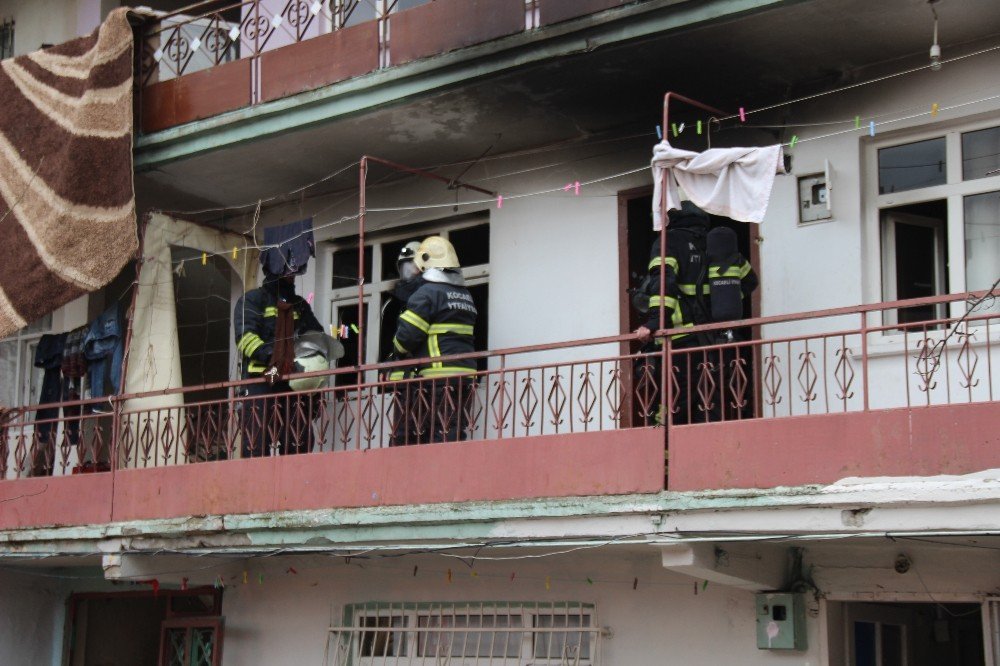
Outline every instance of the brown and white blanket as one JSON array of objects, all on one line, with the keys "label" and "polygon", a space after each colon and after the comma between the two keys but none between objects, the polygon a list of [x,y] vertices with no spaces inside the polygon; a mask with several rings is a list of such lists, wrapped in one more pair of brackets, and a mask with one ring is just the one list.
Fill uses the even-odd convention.
[{"label": "brown and white blanket", "polygon": [[124,9],[118,9],[90,36],[0,62],[0,338],[83,294],[101,288],[113,279],[136,253],[137,238],[132,166],[132,127],[133,35]]}]

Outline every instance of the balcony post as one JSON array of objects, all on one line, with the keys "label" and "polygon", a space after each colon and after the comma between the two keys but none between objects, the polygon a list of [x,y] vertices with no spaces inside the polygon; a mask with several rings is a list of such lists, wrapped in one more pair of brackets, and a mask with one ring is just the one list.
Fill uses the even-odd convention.
[{"label": "balcony post", "polygon": [[500,355],[498,393],[496,397],[499,402],[499,408],[497,412],[498,419],[497,438],[502,440],[505,427],[505,407],[504,403],[505,399],[506,387],[505,383],[506,381],[505,373],[506,361],[506,355]]},{"label": "balcony post", "polygon": [[[860,314],[861,320],[861,333],[862,363],[863,387],[863,411],[869,412],[869,368],[867,311],[862,310]],[[907,388],[909,379],[907,377]]]},{"label": "balcony post", "polygon": [[362,429],[362,388],[364,376],[360,368],[365,363],[364,354],[365,349],[364,340],[365,331],[364,284],[365,280],[364,269],[365,245],[366,191],[366,182],[368,166],[368,157],[362,155],[359,166],[359,210],[358,219],[359,229],[358,252],[358,283],[357,362],[359,369],[357,373],[357,405],[356,416],[358,449],[361,449]]}]

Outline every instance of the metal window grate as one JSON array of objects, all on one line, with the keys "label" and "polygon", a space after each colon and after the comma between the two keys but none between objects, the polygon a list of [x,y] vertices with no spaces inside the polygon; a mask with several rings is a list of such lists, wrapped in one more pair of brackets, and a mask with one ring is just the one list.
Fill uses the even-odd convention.
[{"label": "metal window grate", "polygon": [[532,603],[518,602],[446,602],[412,603],[370,602],[345,606],[341,625],[330,627],[324,664],[336,666],[396,666],[461,664],[465,666],[597,666],[600,662],[600,641],[609,631],[597,624],[595,605],[576,602]]},{"label": "metal window grate", "polygon": [[0,19],[0,61],[14,56],[14,19]]}]

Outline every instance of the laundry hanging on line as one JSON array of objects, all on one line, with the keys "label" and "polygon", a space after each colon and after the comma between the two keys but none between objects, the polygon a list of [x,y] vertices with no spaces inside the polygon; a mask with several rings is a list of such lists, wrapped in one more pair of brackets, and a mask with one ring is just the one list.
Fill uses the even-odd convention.
[{"label": "laundry hanging on line", "polygon": [[761,223],[765,215],[776,173],[785,173],[782,145],[744,148],[715,148],[699,153],[675,148],[664,139],[654,147],[652,163],[654,190],[652,210],[655,231],[661,228],[661,204],[666,197],[666,210],[679,209],[681,204],[678,187],[682,188],[692,202],[707,213],[745,222]]}]

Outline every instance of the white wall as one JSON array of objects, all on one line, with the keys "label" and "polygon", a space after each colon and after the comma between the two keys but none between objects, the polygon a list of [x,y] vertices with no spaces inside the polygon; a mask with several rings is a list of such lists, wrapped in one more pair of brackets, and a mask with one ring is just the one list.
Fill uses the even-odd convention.
[{"label": "white wall", "polygon": [[5,568],[0,574],[0,617],[4,618],[0,625],[0,662],[10,664],[52,665],[57,666],[62,663],[62,641],[67,596],[61,591],[58,579],[45,576],[42,569],[31,569],[33,573],[23,574]]},{"label": "white wall", "polygon": [[[649,171],[581,188],[580,196],[560,191],[516,199],[516,195],[561,188],[565,183],[594,179],[645,166],[652,146],[634,142],[618,156],[576,161],[598,151],[602,148],[571,149],[527,157],[507,159],[473,168],[462,180],[499,191],[505,196],[501,209],[492,201],[461,206],[454,211],[455,193],[434,182],[409,177],[396,185],[371,185],[367,192],[368,209],[436,206],[419,210],[368,212],[365,229],[369,237],[387,229],[487,210],[490,222],[490,345],[493,349],[619,334],[619,301],[625,297],[618,273],[618,192],[650,183]],[[328,227],[342,216],[357,214],[357,197],[342,194],[270,210],[261,215],[261,226],[281,224],[314,214],[318,256],[323,254],[323,241],[356,238],[358,225],[352,220]],[[316,291],[317,315],[326,322],[326,297],[331,269],[321,255],[296,285],[300,294]],[[508,177],[498,177],[492,174],[521,171],[554,162],[570,164]],[[485,202],[488,197],[477,192],[459,192],[459,202]],[[596,355],[593,349],[578,358]]]},{"label": "white wall", "polygon": [[[225,664],[288,663],[292,654],[296,663],[322,664],[326,627],[339,622],[344,604],[371,601],[596,602],[599,625],[611,627],[614,637],[603,640],[602,662],[606,666],[639,666],[722,663],[759,664],[820,664],[817,621],[809,620],[809,651],[803,652],[766,651],[756,649],[754,594],[710,584],[704,591],[696,580],[667,572],[660,566],[658,553],[653,549],[638,553],[594,554],[499,562],[479,561],[472,570],[457,559],[428,556],[354,561],[348,566],[340,559],[312,559],[292,562],[298,574],[287,573],[288,562],[267,571],[262,585],[257,582],[257,560],[249,563],[248,584],[243,586],[241,570],[231,570],[232,586],[226,589],[223,606],[226,622]],[[452,570],[452,583],[447,582],[447,569]]]},{"label": "white wall", "polygon": [[107,12],[120,4],[111,0],[0,0],[0,17],[15,19],[15,55],[21,55],[38,49],[43,44],[58,44],[89,33],[99,26]]},{"label": "white wall", "polygon": [[[789,128],[783,140],[789,141],[793,133],[799,137],[795,148],[788,151],[793,161],[793,177],[778,177],[762,231],[764,241],[761,246],[762,282],[762,314],[770,315],[882,301],[878,231],[865,216],[864,183],[878,175],[864,172],[865,147],[873,141],[868,135],[868,119],[875,117],[877,122],[914,115],[918,117],[876,127],[876,139],[898,135],[905,144],[907,135],[919,128],[941,128],[942,134],[949,125],[985,112],[1000,120],[1000,99],[941,112],[933,119],[930,114],[932,102],[943,108],[993,95],[986,82],[996,80],[995,73],[1000,65],[1000,53],[995,52],[944,65],[939,72],[926,70],[842,93],[825,96],[815,102],[787,107],[786,123],[843,122],[830,126]],[[798,226],[797,176],[822,172],[827,159],[832,169],[832,220]],[[859,81],[927,64],[923,58],[912,62],[893,62],[889,68],[862,73]],[[824,139],[813,138],[853,127],[855,115],[862,117],[863,129]],[[975,50],[971,45],[962,51]]]}]

